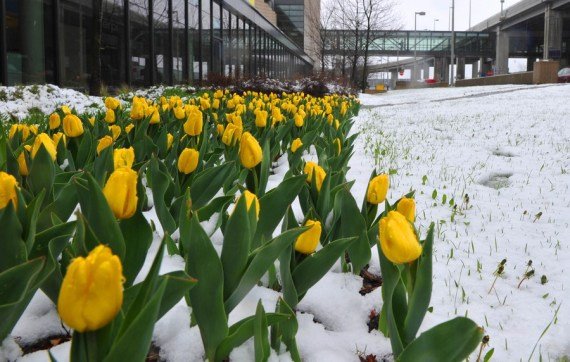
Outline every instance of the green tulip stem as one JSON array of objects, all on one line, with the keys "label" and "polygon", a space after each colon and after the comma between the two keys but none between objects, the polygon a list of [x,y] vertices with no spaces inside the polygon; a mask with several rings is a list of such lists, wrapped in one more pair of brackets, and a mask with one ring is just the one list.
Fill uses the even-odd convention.
[{"label": "green tulip stem", "polygon": [[96,362],[99,360],[98,355],[98,346],[96,332],[89,332],[85,333],[87,349],[87,361],[90,362]]},{"label": "green tulip stem", "polygon": [[251,170],[253,174],[254,186],[254,192],[257,196],[259,189],[259,182],[257,172],[255,167],[251,169]]}]

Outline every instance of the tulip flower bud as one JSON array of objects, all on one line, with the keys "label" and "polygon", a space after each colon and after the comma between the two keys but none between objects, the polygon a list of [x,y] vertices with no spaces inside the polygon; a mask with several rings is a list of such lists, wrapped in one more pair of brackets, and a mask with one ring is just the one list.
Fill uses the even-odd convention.
[{"label": "tulip flower bud", "polygon": [[112,135],[113,140],[115,140],[119,137],[121,133],[121,129],[120,126],[116,125],[111,125],[113,126],[109,126],[108,128]]},{"label": "tulip flower bud", "polygon": [[134,125],[132,124],[127,124],[129,125],[125,126],[125,131],[128,135],[131,132],[134,127]]},{"label": "tulip flower bud", "polygon": [[379,229],[379,238],[381,250],[388,260],[396,264],[401,264],[411,262],[419,258],[422,252],[422,248],[412,227],[408,220],[401,214],[395,211],[390,211],[388,215],[380,220]]},{"label": "tulip flower bud", "polygon": [[129,168],[124,167],[115,170],[108,179],[103,189],[103,193],[115,217],[119,219],[127,219],[133,216],[136,210],[138,200],[137,193],[137,180],[138,176],[137,172]]},{"label": "tulip flower bud", "polygon": [[108,109],[106,112],[105,119],[106,122],[110,124],[111,124],[115,123],[115,113],[112,109]]},{"label": "tulip flower bud", "polygon": [[61,120],[59,114],[55,113],[52,113],[49,117],[49,125],[50,131],[59,127],[61,123]]},{"label": "tulip flower bud", "polygon": [[181,173],[188,174],[192,172],[197,168],[198,164],[199,157],[199,153],[197,150],[189,148],[185,148],[181,153],[178,160],[178,169]]},{"label": "tulip flower bud", "polygon": [[258,110],[256,114],[255,123],[257,127],[262,128],[266,127],[267,124],[268,112],[263,110]]},{"label": "tulip flower bud", "polygon": [[60,108],[62,112],[66,115],[67,115],[71,114],[71,110],[68,106],[64,105],[65,106],[61,106],[61,108]]},{"label": "tulip flower bud", "polygon": [[291,150],[291,152],[295,153],[299,148],[303,146],[303,144],[300,138],[296,138],[292,143],[290,148]]},{"label": "tulip flower bud", "polygon": [[307,220],[304,226],[311,226],[308,230],[302,233],[297,239],[294,246],[295,250],[300,253],[305,254],[312,254],[316,249],[319,243],[322,230],[321,224],[319,221],[311,220]]},{"label": "tulip flower bud", "polygon": [[123,284],[124,280],[121,263],[118,256],[112,254],[111,250],[108,246],[99,245],[89,253],[86,258],[80,257],[73,259],[68,267],[60,289],[57,308],[61,318],[68,326],[81,333],[100,329],[112,321],[120,310],[123,302]]},{"label": "tulip flower bud", "polygon": [[186,122],[185,122],[183,127],[186,134],[190,136],[196,136],[202,134],[203,124],[203,116],[200,110],[196,108],[192,108],[189,114]]},{"label": "tulip flower bud", "polygon": [[336,147],[337,151],[337,156],[340,155],[342,149],[342,145],[340,140],[339,138],[335,138],[333,142],[333,143]]},{"label": "tulip flower bud", "polygon": [[415,211],[416,207],[414,199],[410,198],[403,197],[398,203],[397,205],[397,209],[396,210],[400,213],[405,216],[408,221],[413,223],[415,220]]},{"label": "tulip flower bud", "polygon": [[174,110],[174,114],[176,119],[181,120],[185,118],[186,116],[185,109],[182,107],[175,107]]},{"label": "tulip flower bud", "polygon": [[209,99],[201,98],[200,99],[200,105],[202,110],[206,110],[210,108],[210,103]]},{"label": "tulip flower bud", "polygon": [[83,125],[80,119],[75,115],[71,114],[67,114],[64,118],[63,123],[63,130],[66,136],[72,138],[81,136],[84,132]]},{"label": "tulip flower bud", "polygon": [[18,199],[16,190],[18,186],[18,183],[14,176],[0,170],[0,210],[3,209],[11,202],[13,203],[15,208],[17,207]]},{"label": "tulip flower bud", "polygon": [[160,121],[160,116],[159,112],[157,108],[153,106],[151,106],[146,108],[145,114],[147,117],[150,116],[150,119],[149,124],[158,124]]},{"label": "tulip flower bud", "polygon": [[136,120],[140,120],[144,117],[145,113],[145,110],[147,106],[146,103],[143,98],[141,98],[134,96],[132,104],[130,114],[131,119]]},{"label": "tulip flower bud", "polygon": [[22,151],[18,157],[17,160],[18,164],[19,172],[21,176],[28,176],[29,174],[29,170],[26,162],[25,151]]},{"label": "tulip flower bud", "polygon": [[52,138],[53,142],[56,148],[57,148],[58,145],[60,140],[63,140],[64,144],[66,144],[66,137],[62,132],[58,132],[54,134],[53,133]]},{"label": "tulip flower bud", "polygon": [[237,135],[237,134],[239,130],[237,126],[236,126],[232,123],[228,123],[223,133],[222,137],[222,141],[225,145],[230,146],[234,145],[237,140],[239,139]]},{"label": "tulip flower bud", "polygon": [[239,153],[239,157],[242,164],[245,168],[251,169],[258,165],[262,159],[262,150],[256,138],[248,132],[245,132],[241,138]]},{"label": "tulip flower bud", "polygon": [[306,181],[311,185],[313,176],[314,174],[316,178],[316,183],[317,191],[320,191],[323,182],[326,176],[326,173],[322,167],[321,167],[317,164],[313,162],[309,161],[310,162],[306,162],[306,164],[304,168],[304,173],[308,176]]},{"label": "tulip flower bud", "polygon": [[169,150],[172,146],[174,140],[174,136],[170,133],[168,133],[167,136],[167,149]]},{"label": "tulip flower bud", "polygon": [[220,100],[218,99],[214,99],[213,103],[212,104],[212,108],[215,109],[219,109],[220,104]]},{"label": "tulip flower bud", "polygon": [[294,120],[295,126],[300,128],[301,127],[304,125],[304,119],[302,115],[298,113],[294,116]]},{"label": "tulip flower bud", "polygon": [[117,99],[113,97],[107,97],[106,99],[105,97],[105,102],[104,102],[106,107],[111,110],[115,110],[120,107],[120,101]]},{"label": "tulip flower bud", "polygon": [[370,182],[368,186],[367,197],[367,202],[371,204],[378,204],[382,202],[386,199],[387,192],[389,187],[389,178],[387,174],[382,174],[373,178]]},{"label": "tulip flower bud", "polygon": [[247,210],[249,212],[253,204],[254,206],[255,204],[255,212],[257,219],[259,218],[260,206],[259,200],[258,199],[256,195],[247,190],[242,194],[243,195],[239,198],[244,197],[245,197]]},{"label": "tulip flower bud", "polygon": [[113,139],[112,137],[107,135],[100,139],[99,139],[96,151],[98,155],[106,148],[112,145],[113,143]]},{"label": "tulip flower bud", "polygon": [[54,161],[57,154],[56,145],[52,139],[46,133],[42,133],[35,137],[34,143],[32,147],[31,154],[32,159],[34,159],[36,155],[39,150],[42,144]]},{"label": "tulip flower bud", "polygon": [[116,170],[123,167],[127,168],[131,168],[134,162],[135,156],[133,147],[125,148],[115,149],[113,153],[114,163],[114,169]]},{"label": "tulip flower bud", "polygon": [[225,128],[223,124],[217,124],[216,128],[217,130],[218,135],[221,136],[225,133],[224,132]]}]

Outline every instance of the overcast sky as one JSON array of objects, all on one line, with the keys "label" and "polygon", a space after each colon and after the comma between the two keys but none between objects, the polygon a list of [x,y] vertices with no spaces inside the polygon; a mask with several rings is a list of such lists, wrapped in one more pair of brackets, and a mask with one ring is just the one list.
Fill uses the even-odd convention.
[{"label": "overcast sky", "polygon": [[[417,30],[433,30],[434,23],[434,19],[439,19],[435,24],[437,30],[448,30],[449,22],[449,9],[451,5],[451,0],[395,0],[397,7],[397,12],[400,16],[400,20],[404,30],[414,30],[414,18],[415,12],[426,11],[426,16],[417,16]],[[486,19],[491,16],[500,12],[500,0],[471,0],[471,22],[472,26]],[[455,0],[455,30],[467,30],[469,23],[469,6],[470,0]],[[505,0],[504,7],[505,9],[521,0]]]}]

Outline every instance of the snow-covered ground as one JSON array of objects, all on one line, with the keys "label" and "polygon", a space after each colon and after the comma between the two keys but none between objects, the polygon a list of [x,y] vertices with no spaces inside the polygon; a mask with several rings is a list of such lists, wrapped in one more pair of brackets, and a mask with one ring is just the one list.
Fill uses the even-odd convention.
[{"label": "snow-covered ground", "polygon": [[[556,360],[570,355],[570,128],[570,85],[526,86],[508,86],[395,91],[380,95],[361,95],[363,106],[354,128],[361,132],[348,177],[356,180],[353,191],[361,201],[373,166],[392,174],[389,198],[395,200],[411,189],[417,190],[418,225],[423,234],[431,221],[437,223],[434,256],[433,312],[426,316],[422,331],[457,315],[467,315],[485,328],[495,352],[492,361],[528,360],[536,343],[531,360]],[[382,305],[380,289],[364,296],[359,295],[362,279],[333,268],[302,300],[298,309],[299,330],[297,340],[303,361],[358,361],[359,354],[374,354],[380,359],[390,355],[389,341],[376,331],[369,332],[366,323],[371,310],[379,311]],[[188,308],[182,300],[156,324],[154,339],[167,361],[200,361],[204,350],[197,327],[190,328]],[[62,332],[54,307],[44,295],[38,293],[11,335],[25,342]],[[255,312],[256,300],[261,299],[267,311],[272,311],[280,293],[257,286],[230,316],[230,324]],[[253,360],[253,345],[251,341],[233,351],[231,359],[237,361]],[[0,351],[0,359],[14,359],[21,353],[13,341],[5,341]],[[163,272],[183,268],[181,258],[165,256]],[[51,349],[59,362],[67,359],[69,342]],[[504,276],[499,277],[490,293],[496,267],[504,257],[507,261]],[[20,357],[21,361],[48,361],[44,351]],[[536,274],[518,286],[530,259]],[[379,273],[378,257],[374,249],[371,271]],[[290,357],[286,354],[270,356],[272,361],[287,361]],[[554,318],[553,323],[541,339],[541,334]],[[277,172],[274,177],[282,177],[284,172]],[[280,160],[280,170],[287,161]],[[542,274],[548,282],[541,284]]]}]

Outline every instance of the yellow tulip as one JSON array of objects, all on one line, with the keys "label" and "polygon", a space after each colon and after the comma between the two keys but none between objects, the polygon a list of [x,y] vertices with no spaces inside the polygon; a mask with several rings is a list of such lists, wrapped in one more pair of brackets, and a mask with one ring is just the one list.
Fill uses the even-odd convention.
[{"label": "yellow tulip", "polygon": [[295,153],[299,148],[303,146],[303,144],[300,138],[296,138],[292,143],[290,148],[291,150],[291,152]]},{"label": "yellow tulip", "polygon": [[52,139],[56,148],[57,148],[60,140],[63,140],[65,146],[66,142],[66,137],[62,132],[58,132],[52,135]]},{"label": "yellow tulip", "polygon": [[131,131],[134,127],[134,125],[132,124],[127,124],[129,125],[125,126],[125,131],[127,134],[131,132]]},{"label": "yellow tulip", "polygon": [[120,168],[131,168],[134,162],[135,156],[133,147],[128,148],[123,148],[115,149],[113,153],[114,163],[114,169],[116,170]]},{"label": "yellow tulip", "polygon": [[415,220],[415,213],[416,207],[415,200],[411,198],[408,198],[404,197],[398,202],[396,210],[400,213],[405,216],[408,221],[413,223]]},{"label": "yellow tulip", "polygon": [[138,200],[137,193],[137,172],[129,168],[124,167],[115,170],[108,179],[103,189],[103,193],[115,217],[119,219],[127,219],[133,216],[136,210]]},{"label": "yellow tulip", "polygon": [[316,249],[319,243],[322,230],[321,224],[319,221],[311,220],[307,220],[304,226],[310,226],[310,228],[299,236],[295,242],[294,248],[298,252],[304,254],[312,254]]},{"label": "yellow tulip", "polygon": [[242,129],[241,127],[237,126],[233,123],[228,123],[223,133],[222,137],[222,141],[225,145],[230,146],[234,145],[241,137]]},{"label": "yellow tulip", "polygon": [[202,113],[198,108],[193,108],[190,112],[188,116],[187,121],[185,122],[183,127],[186,134],[190,136],[196,136],[202,134],[203,124],[203,118]]},{"label": "yellow tulip", "polygon": [[106,107],[111,110],[115,110],[120,107],[120,101],[117,99],[113,97],[107,97],[106,99],[105,97],[105,102],[104,102]]},{"label": "yellow tulip", "polygon": [[212,108],[215,109],[219,109],[220,104],[220,100],[218,99],[214,99],[212,104]]},{"label": "yellow tulip", "polygon": [[20,175],[23,176],[28,176],[29,174],[29,170],[26,162],[25,151],[22,151],[18,157],[17,159],[19,170]]},{"label": "yellow tulip", "polygon": [[336,147],[337,151],[337,156],[340,155],[342,147],[341,142],[339,138],[335,138],[333,142],[333,143]]},{"label": "yellow tulip", "polygon": [[167,136],[167,149],[169,150],[172,146],[174,140],[174,136],[170,133],[168,133]]},{"label": "yellow tulip", "polygon": [[115,140],[119,137],[121,133],[121,129],[120,126],[116,125],[111,125],[113,126],[109,126],[108,128],[112,135],[113,140]]},{"label": "yellow tulip", "polygon": [[249,212],[253,204],[254,206],[255,204],[255,212],[257,219],[259,218],[260,206],[259,200],[258,199],[256,195],[247,190],[246,189],[240,198],[244,197],[246,201],[246,208],[248,212]]},{"label": "yellow tulip", "polygon": [[300,128],[301,127],[304,125],[304,119],[302,115],[301,114],[297,114],[294,116],[294,120],[295,126]]},{"label": "yellow tulip", "polygon": [[63,123],[63,130],[66,136],[72,138],[81,136],[84,132],[83,124],[79,118],[75,115],[71,114],[67,114],[64,118]]},{"label": "yellow tulip", "polygon": [[202,109],[202,110],[206,110],[210,108],[210,103],[209,99],[201,98],[200,99],[200,105]]},{"label": "yellow tulip", "polygon": [[255,123],[257,127],[262,128],[266,127],[267,124],[268,112],[263,110],[258,110],[256,113]]},{"label": "yellow tulip", "polygon": [[120,310],[123,302],[123,285],[124,279],[121,262],[118,256],[112,254],[111,250],[108,246],[99,245],[89,253],[86,258],[80,257],[73,259],[68,267],[60,289],[57,308],[61,318],[68,326],[81,333],[100,329],[112,321]]},{"label": "yellow tulip", "polygon": [[114,123],[115,121],[115,114],[114,110],[110,109],[109,108],[106,112],[105,119],[106,122],[110,124]]},{"label": "yellow tulip", "polygon": [[16,209],[18,202],[17,196],[17,192],[18,183],[14,176],[0,170],[0,209],[4,209],[11,201]]},{"label": "yellow tulip", "polygon": [[317,191],[320,191],[323,182],[326,176],[326,173],[322,167],[317,164],[313,162],[309,161],[310,162],[306,162],[306,164],[304,168],[304,173],[308,175],[308,176],[306,180],[311,185],[313,176],[314,174],[316,178],[315,182],[316,182]]},{"label": "yellow tulip", "polygon": [[55,113],[52,113],[49,117],[49,125],[50,131],[59,127],[61,123],[61,120],[59,114]]},{"label": "yellow tulip", "polygon": [[185,109],[182,107],[177,107],[175,108],[174,109],[174,114],[176,119],[181,120],[185,118],[186,116]]},{"label": "yellow tulip", "polygon": [[69,107],[65,105],[60,107],[62,108],[61,109],[64,114],[67,115],[71,114],[71,111]]},{"label": "yellow tulip", "polygon": [[389,186],[389,176],[386,174],[382,174],[373,178],[370,182],[368,186],[367,197],[367,202],[371,204],[378,204],[383,202],[386,198],[387,193]]},{"label": "yellow tulip", "polygon": [[133,99],[130,114],[131,119],[136,120],[141,120],[145,115],[145,110],[147,106],[147,105],[144,99],[135,96]]},{"label": "yellow tulip", "polygon": [[223,135],[225,128],[223,124],[217,124],[216,128],[217,130],[218,135],[221,136]]},{"label": "yellow tulip", "polygon": [[239,153],[239,157],[242,164],[245,168],[252,169],[260,163],[262,159],[262,150],[256,138],[249,133],[250,132],[245,132],[241,138]]},{"label": "yellow tulip", "polygon": [[16,133],[16,132],[20,131],[21,133],[21,140],[24,141],[27,139],[30,133],[30,129],[27,125],[21,124],[14,124],[10,127],[9,134],[9,139],[12,140]]},{"label": "yellow tulip", "polygon": [[112,137],[107,135],[98,140],[98,144],[96,150],[98,155],[106,148],[112,145],[113,143],[113,139]]},{"label": "yellow tulip", "polygon": [[31,154],[32,159],[34,158],[39,150],[42,144],[46,150],[54,161],[57,154],[56,145],[52,139],[46,133],[42,133],[35,137],[34,143],[32,147]]},{"label": "yellow tulip", "polygon": [[199,157],[199,153],[197,150],[189,148],[185,148],[181,153],[178,160],[178,170],[182,173],[189,174],[197,169]]},{"label": "yellow tulip", "polygon": [[95,124],[95,117],[93,116],[91,117],[89,117],[88,120],[91,126],[93,127]]},{"label": "yellow tulip", "polygon": [[149,124],[158,124],[160,121],[160,116],[159,112],[157,108],[153,106],[146,108],[145,114],[147,117],[150,116],[150,119]]},{"label": "yellow tulip", "polygon": [[401,214],[395,211],[390,211],[387,216],[381,219],[379,226],[379,237],[381,250],[388,260],[396,264],[401,264],[411,262],[419,258],[422,252],[422,247],[419,243],[416,235],[409,221]]}]

